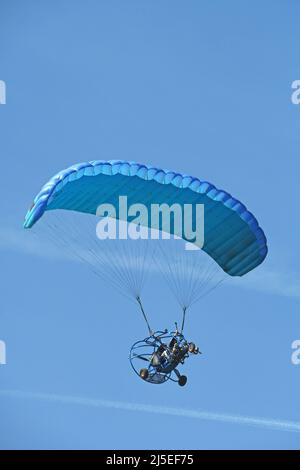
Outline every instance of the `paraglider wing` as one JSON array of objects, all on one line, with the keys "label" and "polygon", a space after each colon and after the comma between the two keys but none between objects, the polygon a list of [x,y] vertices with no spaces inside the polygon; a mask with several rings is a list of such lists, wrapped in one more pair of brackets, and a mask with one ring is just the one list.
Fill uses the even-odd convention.
[{"label": "paraglider wing", "polygon": [[[108,203],[118,207],[118,199],[120,195],[127,195],[128,205],[139,203],[143,204],[150,209],[151,204],[200,204],[204,204],[205,210],[204,241],[203,250],[219,264],[223,271],[232,276],[241,276],[252,270],[262,262],[267,254],[266,238],[256,219],[246,208],[243,204],[226,192],[219,190],[211,184],[194,177],[133,162],[125,161],[93,161],[75,165],[57,174],[45,185],[35,199],[33,205],[26,215],[24,224],[24,228],[31,228],[43,215],[47,210],[62,209],[91,214],[95,214],[99,205],[103,203]],[[117,212],[116,219],[121,215]]]}]

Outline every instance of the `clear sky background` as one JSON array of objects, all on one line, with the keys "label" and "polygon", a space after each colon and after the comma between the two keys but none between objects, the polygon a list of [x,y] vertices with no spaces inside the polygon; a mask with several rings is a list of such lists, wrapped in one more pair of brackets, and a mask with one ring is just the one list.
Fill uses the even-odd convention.
[{"label": "clear sky background", "polygon": [[[7,83],[7,105],[0,105],[1,211],[0,234],[1,265],[0,338],[7,344],[7,365],[0,367],[0,390],[17,390],[19,394],[0,395],[0,448],[300,448],[300,434],[265,427],[165,414],[165,407],[300,422],[299,392],[300,366],[291,365],[291,342],[300,338],[299,199],[300,106],[291,104],[291,83],[299,77],[299,4],[295,1],[192,1],[0,0],[0,79]],[[27,208],[42,185],[58,171],[74,163],[96,159],[127,159],[184,172],[212,182],[242,200],[258,219],[268,238],[269,254],[263,265],[236,284],[225,285],[193,308],[186,329],[206,354],[188,361],[185,368],[190,381],[184,389],[170,382],[164,386],[151,386],[138,379],[132,372],[128,361],[129,346],[146,333],[137,309],[79,264],[44,256],[32,249],[29,230],[25,238],[22,224]],[[180,311],[160,277],[153,276],[144,293],[145,303],[156,328],[171,327]],[[159,413],[125,408],[136,403],[150,405]],[[52,395],[82,398],[82,403],[70,400],[46,398]],[[111,401],[92,407],[86,399]]]}]

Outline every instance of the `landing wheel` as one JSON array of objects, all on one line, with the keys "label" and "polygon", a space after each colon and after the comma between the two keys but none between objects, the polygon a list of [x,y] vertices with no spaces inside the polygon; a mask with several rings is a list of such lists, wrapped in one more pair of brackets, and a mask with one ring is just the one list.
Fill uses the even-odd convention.
[{"label": "landing wheel", "polygon": [[140,370],[140,376],[143,380],[147,380],[149,374],[148,369],[144,368]]},{"label": "landing wheel", "polygon": [[192,342],[190,342],[188,347],[189,353],[194,353],[196,348],[196,345]]},{"label": "landing wheel", "polygon": [[185,375],[181,375],[179,378],[178,382],[179,386],[185,386],[187,382],[187,377]]}]

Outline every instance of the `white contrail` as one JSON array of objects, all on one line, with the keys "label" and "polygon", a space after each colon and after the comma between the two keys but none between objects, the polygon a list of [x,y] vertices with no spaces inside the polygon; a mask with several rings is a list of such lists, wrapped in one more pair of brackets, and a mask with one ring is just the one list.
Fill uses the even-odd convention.
[{"label": "white contrail", "polygon": [[169,407],[145,404],[114,401],[99,399],[93,399],[81,397],[33,392],[28,392],[16,390],[0,390],[0,396],[5,396],[26,399],[34,399],[57,403],[62,403],[72,405],[78,405],[97,408],[107,408],[127,411],[174,416],[185,418],[190,418],[213,421],[224,422],[234,424],[254,426],[272,430],[295,432],[300,432],[300,422],[289,421],[285,420],[256,417],[210,412],[199,410],[194,410],[182,408]]}]

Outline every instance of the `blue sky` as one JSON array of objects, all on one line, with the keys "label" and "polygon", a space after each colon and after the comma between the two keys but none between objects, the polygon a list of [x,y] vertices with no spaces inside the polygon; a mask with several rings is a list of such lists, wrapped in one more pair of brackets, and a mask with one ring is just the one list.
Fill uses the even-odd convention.
[{"label": "blue sky", "polygon": [[[295,1],[213,1],[56,1],[0,1],[0,77],[7,85],[7,103],[0,106],[1,204],[0,242],[1,260],[0,337],[7,344],[7,364],[0,367],[1,390],[17,390],[0,396],[0,448],[300,448],[300,433],[226,421],[164,413],[166,408],[300,422],[299,399],[300,366],[291,365],[291,343],[300,337],[299,301],[300,293],[298,198],[300,106],[291,104],[291,83],[298,78],[299,6]],[[173,383],[160,387],[147,385],[132,374],[127,358],[130,345],[146,333],[136,308],[80,265],[35,254],[30,241],[22,229],[22,221],[33,197],[52,175],[75,162],[95,159],[128,159],[181,171],[212,182],[242,200],[258,219],[268,238],[269,254],[264,264],[234,285],[224,286],[194,307],[185,332],[194,337],[206,354],[187,363],[188,386],[182,389]],[[158,275],[147,284],[143,298],[158,328],[171,327],[179,310]],[[129,404],[143,404],[154,408],[149,412]],[[85,401],[98,400],[99,406],[91,406]],[[107,402],[124,404],[120,407],[107,406]]]}]

